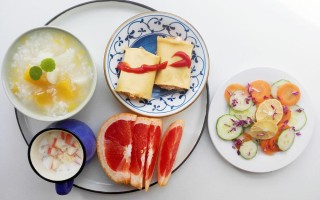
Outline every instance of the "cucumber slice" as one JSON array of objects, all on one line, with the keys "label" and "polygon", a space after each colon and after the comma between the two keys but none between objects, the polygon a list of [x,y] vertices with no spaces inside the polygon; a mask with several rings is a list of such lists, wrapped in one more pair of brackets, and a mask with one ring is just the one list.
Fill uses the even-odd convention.
[{"label": "cucumber slice", "polygon": [[305,125],[307,121],[307,117],[304,111],[300,106],[296,105],[294,106],[290,106],[289,108],[291,112],[291,117],[288,123],[288,124],[290,127],[294,127],[295,130],[301,130]]},{"label": "cucumber slice", "polygon": [[272,83],[271,90],[271,95],[275,98],[277,99],[277,92],[279,88],[280,87],[286,83],[289,83],[289,81],[282,79],[278,81],[273,84]]},{"label": "cucumber slice", "polygon": [[255,157],[257,153],[258,147],[257,143],[254,142],[250,140],[251,141],[247,141],[241,144],[239,151],[241,156],[246,159],[248,160],[253,158]]},{"label": "cucumber slice", "polygon": [[229,109],[229,114],[233,115],[239,119],[242,120],[246,120],[248,124],[243,127],[247,127],[252,124],[251,123],[255,121],[255,115],[257,108],[255,105],[252,105],[249,109],[242,111],[238,111],[234,109],[231,106]]},{"label": "cucumber slice", "polygon": [[233,122],[240,120],[234,116],[227,114],[222,116],[217,120],[216,126],[216,130],[219,137],[224,140],[232,140],[236,138],[242,133],[243,129],[243,128],[239,126],[240,127],[235,126],[235,123]]},{"label": "cucumber slice", "polygon": [[249,109],[253,104],[253,103],[251,99],[248,94],[242,91],[238,90],[232,94],[230,98],[229,105],[235,110],[239,111],[243,111]]},{"label": "cucumber slice", "polygon": [[292,128],[288,128],[290,129],[287,129],[280,133],[280,134],[277,140],[277,144],[280,150],[285,151],[287,151],[292,145],[294,141],[295,137],[295,132]]}]

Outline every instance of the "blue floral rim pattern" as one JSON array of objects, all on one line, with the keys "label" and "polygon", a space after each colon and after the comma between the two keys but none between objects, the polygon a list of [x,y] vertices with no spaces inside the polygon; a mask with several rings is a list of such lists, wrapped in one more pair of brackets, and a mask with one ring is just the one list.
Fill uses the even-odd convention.
[{"label": "blue floral rim pattern", "polygon": [[[104,63],[106,78],[110,88],[118,100],[130,109],[143,115],[154,116],[166,116],[177,113],[187,107],[196,100],[201,93],[206,83],[209,71],[209,60],[207,51],[204,43],[198,32],[188,23],[184,20],[172,14],[160,12],[153,12],[135,16],[130,19],[119,27],[111,39],[107,48]],[[151,100],[143,100],[131,99],[124,95],[114,91],[117,84],[120,72],[116,67],[119,62],[123,59],[125,49],[129,47],[137,48],[142,47],[152,53],[156,54],[157,43],[155,38],[159,37],[179,37],[184,40],[191,42],[194,46],[192,53],[191,78],[191,82],[189,90],[183,91],[170,91],[154,86]]]}]

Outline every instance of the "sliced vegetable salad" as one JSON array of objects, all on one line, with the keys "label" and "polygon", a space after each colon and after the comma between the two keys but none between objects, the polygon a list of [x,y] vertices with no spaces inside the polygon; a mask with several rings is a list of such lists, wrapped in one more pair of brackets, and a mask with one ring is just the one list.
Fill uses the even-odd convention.
[{"label": "sliced vegetable salad", "polygon": [[260,147],[262,152],[268,155],[289,150],[293,144],[296,136],[301,136],[300,130],[305,126],[307,119],[304,109],[297,105],[301,97],[301,93],[299,87],[287,80],[283,79],[271,84],[263,80],[256,80],[246,85],[236,83],[228,85],[224,93],[224,97],[229,107],[229,112],[219,117],[216,123],[216,129],[218,136],[222,139],[233,143],[232,148],[245,159],[251,159],[255,157]]}]

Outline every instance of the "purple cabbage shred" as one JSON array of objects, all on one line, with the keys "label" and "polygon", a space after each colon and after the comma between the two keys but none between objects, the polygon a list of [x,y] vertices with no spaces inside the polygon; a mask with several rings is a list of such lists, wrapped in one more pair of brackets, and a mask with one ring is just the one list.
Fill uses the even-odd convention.
[{"label": "purple cabbage shred", "polygon": [[288,107],[287,106],[283,106],[283,113],[286,115],[288,112]]},{"label": "purple cabbage shred", "polygon": [[262,133],[258,133],[257,136],[264,136],[266,134]]},{"label": "purple cabbage shred", "polygon": [[275,111],[272,116],[273,120],[275,119],[275,115],[279,114]]},{"label": "purple cabbage shred", "polygon": [[247,118],[247,123],[249,124],[253,124],[254,122],[252,118],[248,117]]},{"label": "purple cabbage shred", "polygon": [[239,139],[235,139],[233,142],[234,146],[241,146],[242,144],[242,140],[238,138]]},{"label": "purple cabbage shred", "polygon": [[232,104],[231,102],[233,108],[234,107],[238,104],[238,101],[235,99],[232,99]]},{"label": "purple cabbage shred", "polygon": [[247,85],[248,89],[248,93],[251,95],[254,90],[253,90],[252,86],[248,83]]},{"label": "purple cabbage shred", "polygon": [[255,105],[256,105],[257,102],[256,99],[251,97],[252,100]]},{"label": "purple cabbage shred", "polygon": [[248,105],[251,99],[251,97],[249,96],[245,98],[246,105],[247,103]]},{"label": "purple cabbage shred", "polygon": [[228,132],[229,133],[233,131],[236,131],[236,127],[232,127]]},{"label": "purple cabbage shred", "polygon": [[299,113],[300,113],[305,109],[302,108],[300,108],[295,111]]},{"label": "purple cabbage shred", "polygon": [[[225,124],[223,125],[230,127],[231,129],[227,132],[229,133],[233,131],[236,131],[237,126],[238,127],[242,127],[248,124],[248,121],[246,120],[238,120],[230,119],[232,122],[233,123],[232,126],[228,125],[229,124]],[[252,120],[251,117],[250,119]]]},{"label": "purple cabbage shred", "polygon": [[237,127],[241,127],[248,124],[249,123],[245,120],[235,120],[231,119],[231,121],[232,121],[234,126]]}]

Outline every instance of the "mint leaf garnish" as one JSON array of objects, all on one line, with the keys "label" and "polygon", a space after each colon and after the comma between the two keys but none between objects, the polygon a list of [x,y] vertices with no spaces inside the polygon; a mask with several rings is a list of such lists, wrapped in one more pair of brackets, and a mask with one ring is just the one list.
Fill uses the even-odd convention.
[{"label": "mint leaf garnish", "polygon": [[42,74],[42,72],[41,68],[37,66],[34,66],[30,68],[29,73],[30,77],[34,80],[39,80]]},{"label": "mint leaf garnish", "polygon": [[48,72],[52,72],[55,68],[55,61],[51,58],[46,58],[42,60],[40,65],[43,71]]}]

